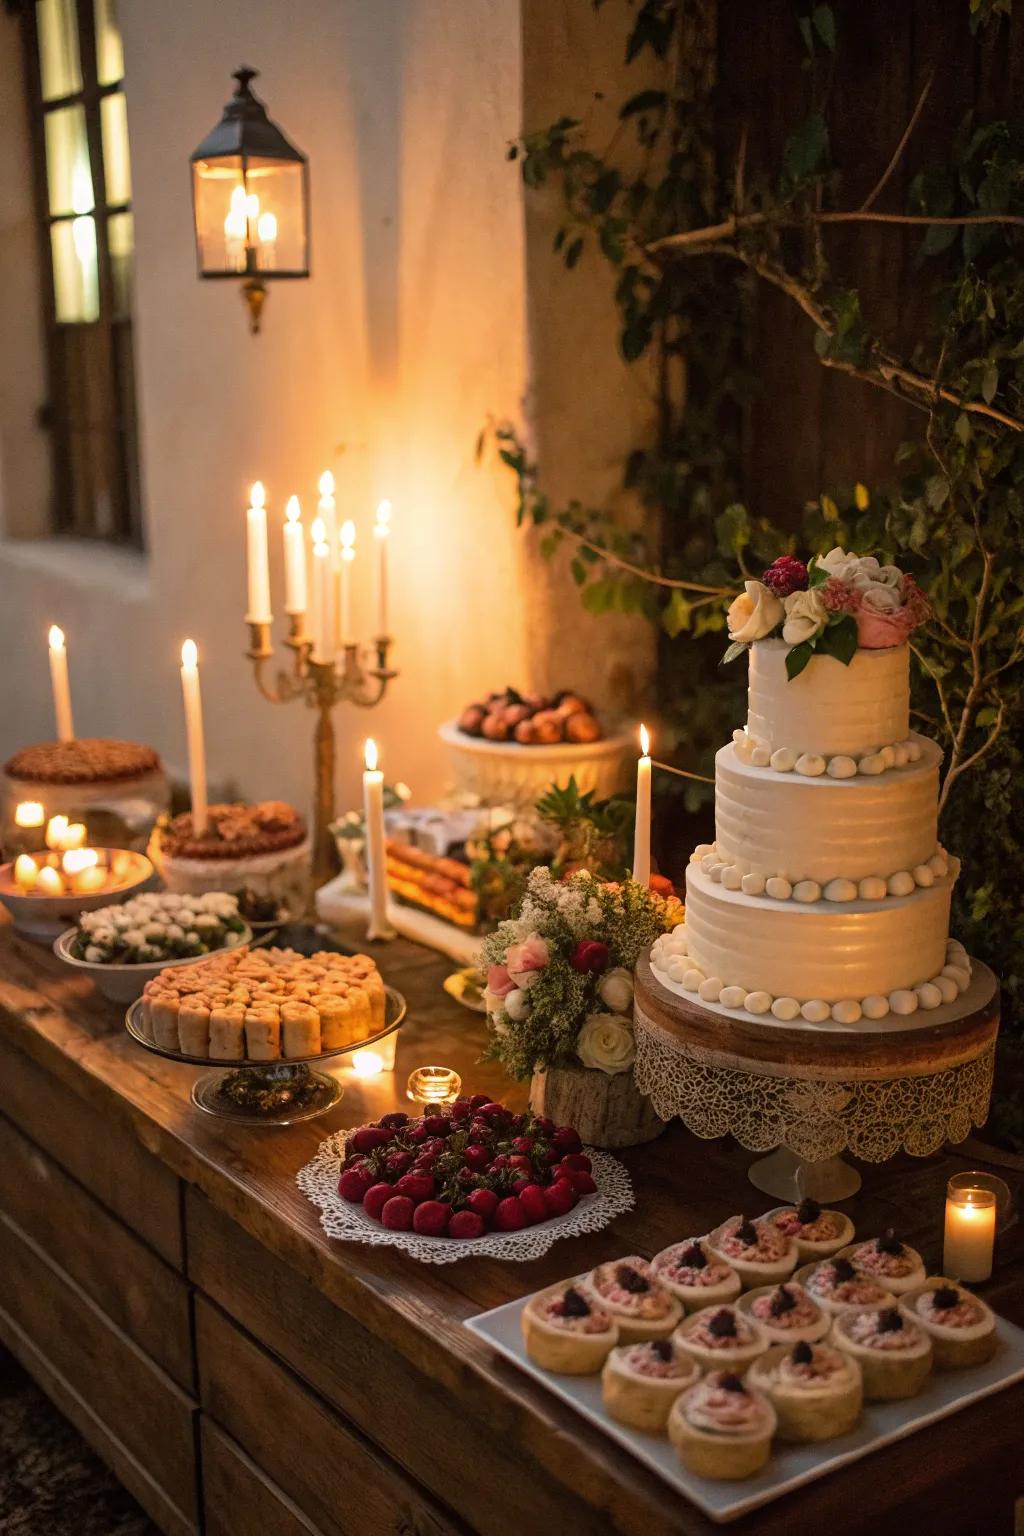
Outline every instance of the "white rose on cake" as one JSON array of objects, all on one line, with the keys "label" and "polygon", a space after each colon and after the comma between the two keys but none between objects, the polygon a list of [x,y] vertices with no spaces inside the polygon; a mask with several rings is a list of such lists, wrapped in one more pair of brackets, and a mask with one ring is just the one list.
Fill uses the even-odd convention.
[{"label": "white rose on cake", "polygon": [[609,1075],[615,1075],[629,1070],[635,1058],[635,1040],[631,1028],[619,1018],[609,1014],[592,1014],[585,1020],[577,1041],[577,1052],[583,1065],[603,1071]]},{"label": "white rose on cake", "polygon": [[633,1001],[633,982],[631,973],[624,967],[619,966],[608,971],[602,976],[598,986],[598,994],[602,1002],[614,1013],[625,1014],[631,1010]]},{"label": "white rose on cake", "polygon": [[747,643],[766,637],[784,618],[783,603],[761,581],[747,579],[744,592],[736,597],[728,609],[727,620],[729,637],[732,642]]},{"label": "white rose on cake", "polygon": [[787,644],[796,645],[811,639],[823,629],[828,619],[828,612],[817,589],[793,592],[784,601],[785,616],[782,635]]}]

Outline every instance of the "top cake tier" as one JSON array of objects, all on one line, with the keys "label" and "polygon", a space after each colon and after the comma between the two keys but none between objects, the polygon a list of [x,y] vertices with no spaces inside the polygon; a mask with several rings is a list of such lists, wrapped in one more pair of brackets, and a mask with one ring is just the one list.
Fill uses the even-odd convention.
[{"label": "top cake tier", "polygon": [[884,649],[858,649],[847,666],[829,655],[817,655],[795,679],[788,678],[785,661],[791,647],[780,639],[764,639],[750,646],[747,730],[749,736],[772,752],[781,749],[830,757],[841,754],[856,757],[904,740],[909,734],[909,652],[906,644]]}]

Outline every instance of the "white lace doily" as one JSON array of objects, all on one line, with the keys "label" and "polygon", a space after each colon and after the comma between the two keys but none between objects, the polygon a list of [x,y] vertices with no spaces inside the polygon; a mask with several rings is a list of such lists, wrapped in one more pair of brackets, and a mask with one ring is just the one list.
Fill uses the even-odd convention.
[{"label": "white lace doily", "polygon": [[321,1212],[320,1222],[327,1235],[338,1240],[399,1248],[422,1262],[442,1264],[482,1255],[506,1260],[529,1261],[542,1256],[559,1239],[600,1230],[635,1205],[632,1184],[624,1166],[607,1152],[584,1148],[592,1163],[592,1174],[598,1191],[582,1198],[568,1214],[513,1232],[491,1232],[473,1240],[423,1236],[412,1231],[391,1231],[367,1215],[361,1206],[342,1199],[337,1190],[348,1133],[342,1130],[322,1142],[313,1160],[296,1174],[297,1186]]}]

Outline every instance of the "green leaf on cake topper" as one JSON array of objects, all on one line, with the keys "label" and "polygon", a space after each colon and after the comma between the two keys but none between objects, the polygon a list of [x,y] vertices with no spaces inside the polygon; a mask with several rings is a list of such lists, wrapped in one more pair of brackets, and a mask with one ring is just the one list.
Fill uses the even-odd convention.
[{"label": "green leaf on cake topper", "polygon": [[815,652],[817,637],[815,640],[805,641],[793,647],[786,656],[786,669],[788,678],[791,682],[805,669]]},{"label": "green leaf on cake topper", "polygon": [[820,564],[817,557],[808,566],[808,585],[811,590],[824,585],[831,575],[827,568]]},{"label": "green leaf on cake topper", "polygon": [[858,634],[856,622],[850,614],[833,615],[817,641],[817,649],[819,653],[832,656],[844,665],[849,665],[858,648]]},{"label": "green leaf on cake topper", "polygon": [[726,650],[721,659],[720,665],[724,665],[732,661],[749,648],[748,643],[739,641],[733,641]]}]

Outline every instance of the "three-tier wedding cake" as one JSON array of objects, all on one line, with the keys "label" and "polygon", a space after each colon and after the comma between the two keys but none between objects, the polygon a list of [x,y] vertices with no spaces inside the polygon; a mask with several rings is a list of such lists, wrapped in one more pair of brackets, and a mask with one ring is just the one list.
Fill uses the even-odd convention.
[{"label": "three-tier wedding cake", "polygon": [[848,1025],[952,1004],[970,983],[970,963],[962,946],[948,937],[951,894],[960,865],[937,841],[938,789],[942,752],[935,743],[909,730],[909,631],[926,616],[926,603],[910,578],[872,558],[835,551],[807,567],[786,556],[745,590],[729,611],[732,652],[750,648],[747,723],[716,755],[716,842],[696,847],[686,874],[686,922],[656,941],[650,959],[656,977],[706,1004],[790,1020]]}]

